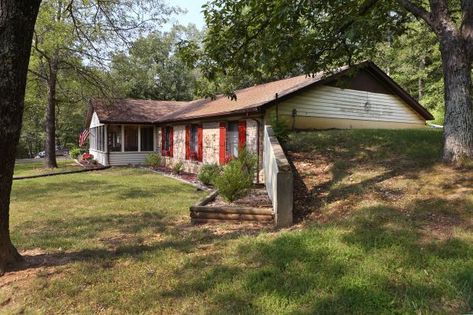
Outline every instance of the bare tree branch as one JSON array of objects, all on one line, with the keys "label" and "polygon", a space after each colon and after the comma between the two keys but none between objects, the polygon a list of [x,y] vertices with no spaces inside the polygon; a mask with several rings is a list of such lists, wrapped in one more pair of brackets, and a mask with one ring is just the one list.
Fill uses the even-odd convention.
[{"label": "bare tree branch", "polygon": [[44,80],[47,81],[48,79],[48,77],[42,74],[41,74],[38,72],[31,69],[28,69],[28,73],[29,72],[33,74],[39,78]]},{"label": "bare tree branch", "polygon": [[435,26],[431,13],[425,9],[421,6],[416,4],[409,0],[397,0],[397,1],[403,8],[411,13],[418,18],[422,19],[432,28],[436,27]]}]

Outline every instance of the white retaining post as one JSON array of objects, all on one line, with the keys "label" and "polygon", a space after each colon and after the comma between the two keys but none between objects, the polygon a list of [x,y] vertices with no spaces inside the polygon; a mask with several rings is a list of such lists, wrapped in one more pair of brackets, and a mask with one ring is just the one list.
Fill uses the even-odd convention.
[{"label": "white retaining post", "polygon": [[279,142],[275,136],[271,126],[266,125],[264,129],[264,141],[263,162],[265,182],[266,189],[273,205],[273,209],[275,216],[275,222],[277,227],[287,227],[293,224],[293,174],[289,163]]}]

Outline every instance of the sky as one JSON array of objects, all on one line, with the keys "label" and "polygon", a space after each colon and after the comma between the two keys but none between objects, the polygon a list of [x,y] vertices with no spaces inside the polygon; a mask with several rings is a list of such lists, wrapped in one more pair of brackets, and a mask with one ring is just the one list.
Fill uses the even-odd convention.
[{"label": "sky", "polygon": [[192,23],[196,25],[201,30],[205,25],[203,14],[201,12],[201,6],[208,1],[206,0],[167,0],[168,3],[173,6],[177,6],[187,10],[189,12],[186,14],[182,14],[174,18],[178,24],[186,25]]}]

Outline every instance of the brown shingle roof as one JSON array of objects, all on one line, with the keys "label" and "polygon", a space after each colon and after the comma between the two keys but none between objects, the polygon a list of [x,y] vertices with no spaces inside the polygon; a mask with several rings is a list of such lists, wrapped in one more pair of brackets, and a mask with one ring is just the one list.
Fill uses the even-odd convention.
[{"label": "brown shingle roof", "polygon": [[189,104],[189,102],[168,101],[141,100],[129,99],[118,99],[109,101],[98,99],[94,99],[91,102],[92,109],[96,112],[101,123],[152,123],[156,121],[160,118],[183,107],[185,105]]},{"label": "brown shingle roof", "polygon": [[[190,102],[162,101],[122,99],[111,102],[105,102],[101,100],[92,100],[92,106],[102,123],[170,123],[180,121],[245,113],[258,111],[262,106],[270,106],[276,102],[287,98],[297,92],[318,84],[322,84],[334,80],[351,69],[347,65],[328,75],[322,72],[309,76],[303,75],[259,85],[235,91],[236,100],[232,100],[226,96],[218,96],[215,100],[203,99]],[[362,66],[379,80],[383,82],[396,94],[400,96],[403,100],[423,117],[428,120],[433,119],[432,115],[404,90],[372,62],[363,62],[357,66]]]},{"label": "brown shingle roof", "polygon": [[[213,117],[258,111],[263,105],[271,105],[278,101],[291,96],[292,94],[314,85],[321,84],[335,80],[340,76],[350,70],[350,66],[344,66],[329,74],[320,72],[312,76],[303,75],[259,85],[236,91],[236,100],[232,100],[225,96],[220,96],[213,100],[199,100],[191,102],[186,106],[179,109],[156,120],[157,123],[163,123],[196,119],[209,117]],[[369,61],[365,61],[355,66],[362,68],[372,73],[380,80],[386,84],[393,92],[399,96],[411,107],[427,120],[433,119],[433,117],[429,112],[379,68],[373,63]]]},{"label": "brown shingle roof", "polygon": [[312,77],[304,75],[262,84],[235,91],[236,100],[232,100],[228,97],[223,95],[219,96],[214,100],[200,100],[194,101],[178,110],[160,118],[156,122],[166,122],[195,119],[204,117],[225,115],[235,113],[252,111],[265,104],[279,98],[319,81],[323,78],[323,73],[319,73]]}]

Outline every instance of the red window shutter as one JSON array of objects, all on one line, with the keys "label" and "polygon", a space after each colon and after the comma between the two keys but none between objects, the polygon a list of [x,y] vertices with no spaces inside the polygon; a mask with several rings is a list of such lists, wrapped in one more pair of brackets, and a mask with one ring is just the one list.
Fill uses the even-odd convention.
[{"label": "red window shutter", "polygon": [[224,165],[225,164],[226,152],[226,123],[224,122],[220,122],[220,132],[219,151],[219,163],[220,165]]},{"label": "red window shutter", "polygon": [[173,146],[174,142],[173,131],[173,127],[170,127],[170,151],[169,156],[172,157],[173,157]]},{"label": "red window shutter", "polygon": [[246,144],[246,120],[241,120],[243,121],[239,121],[238,131],[239,131],[239,139],[238,145],[239,149],[242,149]]},{"label": "red window shutter", "polygon": [[190,140],[191,134],[190,136],[191,131],[191,127],[190,125],[186,125],[185,142],[185,159],[188,160],[190,159]]},{"label": "red window shutter", "polygon": [[163,154],[165,150],[165,142],[166,136],[165,131],[166,133],[166,129],[167,128],[163,127],[161,129],[161,155],[164,156],[164,154]]},{"label": "red window shutter", "polygon": [[198,126],[198,150],[197,155],[198,161],[202,161],[203,159],[203,128],[202,126]]}]

